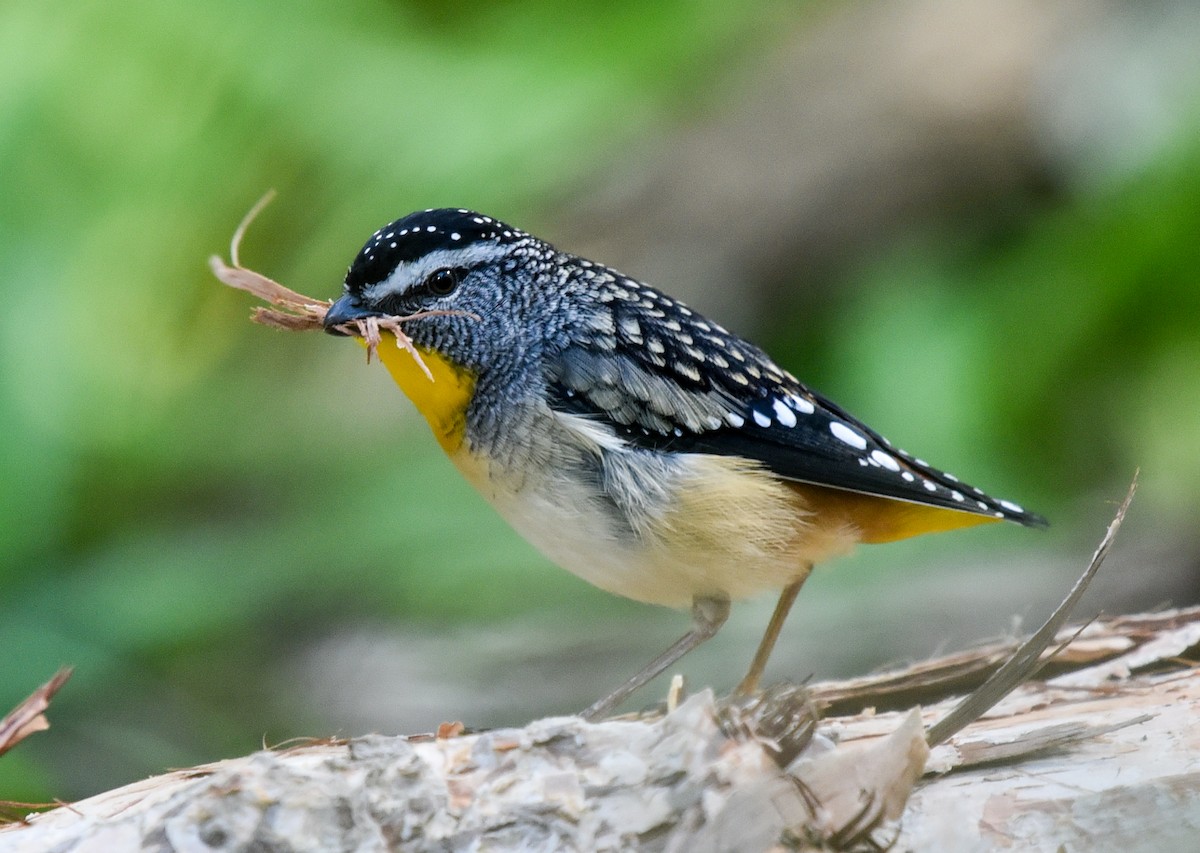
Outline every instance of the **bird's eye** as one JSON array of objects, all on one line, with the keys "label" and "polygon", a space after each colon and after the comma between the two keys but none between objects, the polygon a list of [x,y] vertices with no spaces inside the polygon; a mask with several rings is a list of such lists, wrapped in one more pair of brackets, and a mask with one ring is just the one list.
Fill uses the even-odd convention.
[{"label": "bird's eye", "polygon": [[448,268],[441,268],[430,274],[425,282],[425,286],[431,294],[438,296],[446,296],[453,292],[460,283],[460,270]]}]

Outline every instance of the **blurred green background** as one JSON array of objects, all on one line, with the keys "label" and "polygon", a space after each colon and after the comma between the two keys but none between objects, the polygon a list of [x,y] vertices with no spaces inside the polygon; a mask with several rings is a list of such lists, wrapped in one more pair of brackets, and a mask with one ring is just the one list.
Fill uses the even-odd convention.
[{"label": "blurred green background", "polygon": [[[271,186],[280,192],[243,243],[243,262],[307,294],[335,295],[347,264],[373,229],[414,209],[453,204],[479,209],[647,279],[761,341],[794,372],[913,452],[1053,518],[1049,534],[995,527],[869,550],[813,578],[770,671],[774,678],[845,675],[1013,629],[1047,612],[1081,567],[1137,465],[1142,494],[1088,612],[1197,602],[1200,388],[1200,17],[1188,3],[921,3],[645,2],[234,2],[9,0],[0,13],[0,714],[66,663],[77,670],[49,712],[53,727],[0,758],[0,800],[72,799],[155,772],[241,753],[294,736],[428,730],[447,718],[488,726],[576,710],[619,681],[687,627],[685,615],[615,600],[545,563],[460,482],[402,396],[357,347],[324,336],[283,334],[246,323],[250,299],[217,285],[206,268],[251,203]],[[682,665],[694,684],[728,688],[740,675],[772,603],[740,606],[725,633]]]}]

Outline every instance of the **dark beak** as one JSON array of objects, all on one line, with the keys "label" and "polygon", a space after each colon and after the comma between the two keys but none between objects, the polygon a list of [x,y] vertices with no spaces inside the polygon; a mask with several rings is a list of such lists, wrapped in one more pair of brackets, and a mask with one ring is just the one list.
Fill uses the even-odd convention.
[{"label": "dark beak", "polygon": [[383,316],[380,312],[363,307],[351,295],[344,295],[332,304],[324,318],[323,325],[326,332],[336,335],[344,335],[347,334],[336,327],[346,323],[372,316]]}]

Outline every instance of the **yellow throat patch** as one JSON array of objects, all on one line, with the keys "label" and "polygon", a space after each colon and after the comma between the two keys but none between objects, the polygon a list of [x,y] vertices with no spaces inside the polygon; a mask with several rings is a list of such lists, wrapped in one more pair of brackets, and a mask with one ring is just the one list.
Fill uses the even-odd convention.
[{"label": "yellow throat patch", "polygon": [[379,358],[397,384],[428,422],[438,442],[447,453],[454,453],[461,446],[465,429],[465,413],[474,391],[475,377],[471,372],[453,363],[438,353],[421,347],[417,349],[433,377],[432,382],[411,355],[396,344],[394,338],[389,331],[377,349]]}]

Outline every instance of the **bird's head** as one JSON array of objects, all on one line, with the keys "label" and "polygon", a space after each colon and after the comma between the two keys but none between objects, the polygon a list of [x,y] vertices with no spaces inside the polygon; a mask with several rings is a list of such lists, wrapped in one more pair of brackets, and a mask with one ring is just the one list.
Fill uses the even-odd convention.
[{"label": "bird's head", "polygon": [[331,306],[323,322],[327,332],[345,335],[344,324],[372,317],[405,317],[430,311],[422,317],[401,321],[401,328],[421,350],[431,352],[478,376],[514,364],[516,359],[528,360],[555,331],[547,325],[557,303],[555,250],[540,240],[490,217],[463,209],[432,209],[408,215],[374,232],[347,270],[342,296]]}]

